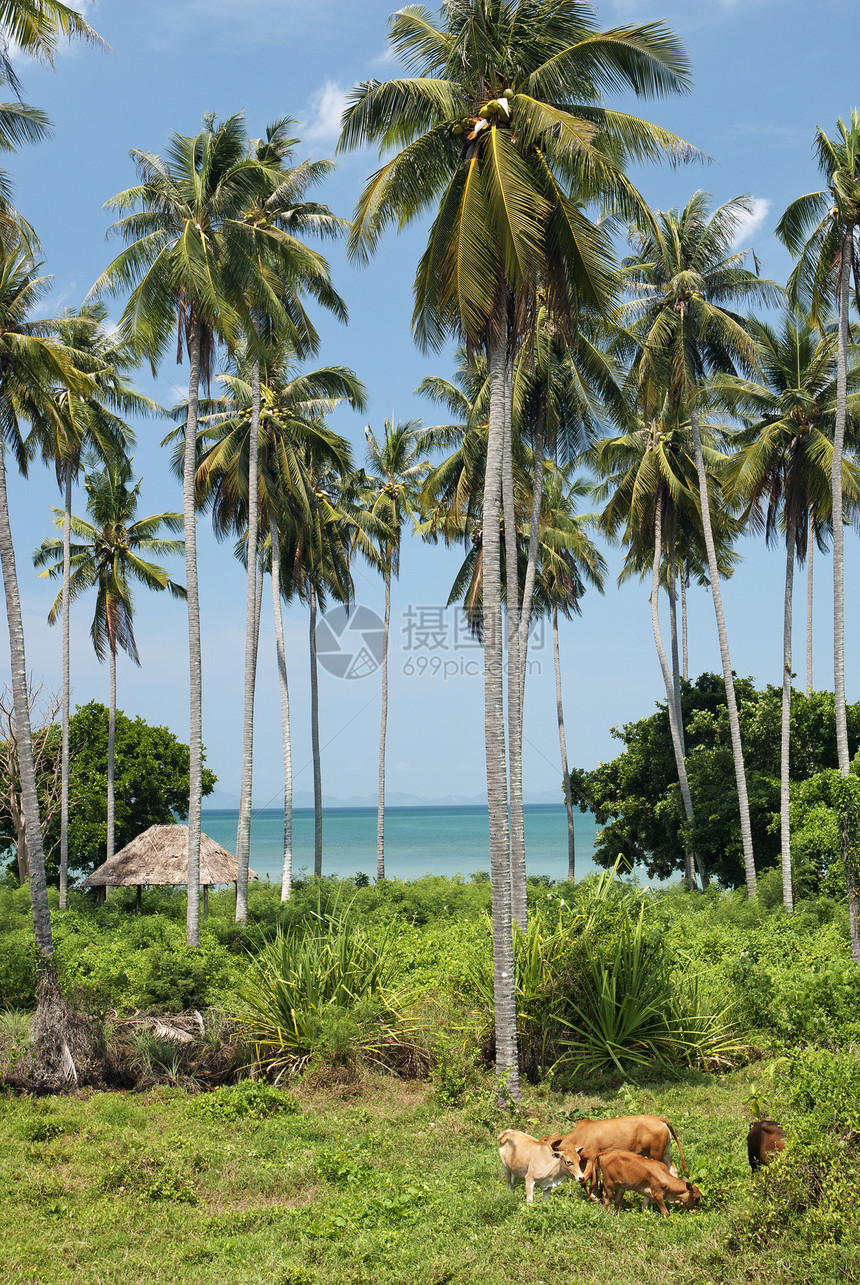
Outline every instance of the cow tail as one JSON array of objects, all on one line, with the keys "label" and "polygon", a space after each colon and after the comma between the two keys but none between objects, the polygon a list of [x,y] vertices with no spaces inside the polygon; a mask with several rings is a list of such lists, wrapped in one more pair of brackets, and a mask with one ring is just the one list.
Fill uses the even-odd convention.
[{"label": "cow tail", "polygon": [[686,1164],[684,1160],[683,1151],[680,1140],[671,1123],[664,1117],[664,1121],[668,1128],[677,1145],[680,1155],[681,1166],[685,1174],[689,1173]]}]

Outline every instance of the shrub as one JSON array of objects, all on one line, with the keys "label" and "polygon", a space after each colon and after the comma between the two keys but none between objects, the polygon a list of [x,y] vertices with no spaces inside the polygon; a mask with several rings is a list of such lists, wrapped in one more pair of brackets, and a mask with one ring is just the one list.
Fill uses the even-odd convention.
[{"label": "shrub", "polygon": [[313,1055],[340,1065],[364,1058],[384,1065],[396,1047],[410,1044],[414,1031],[405,1018],[403,998],[395,991],[394,956],[391,935],[370,933],[345,914],[323,914],[305,931],[295,928],[282,932],[262,948],[253,961],[251,973],[241,987],[242,1006],[236,1017],[254,1043],[259,1064],[275,1076],[305,1067]]},{"label": "shrub", "polygon": [[264,1081],[244,1080],[232,1086],[224,1087],[194,1099],[190,1107],[194,1115],[207,1120],[230,1121],[249,1118],[258,1120],[281,1114],[293,1114],[299,1111],[297,1102],[292,1095]]},{"label": "shrub", "polygon": [[161,1200],[196,1205],[198,1197],[193,1180],[167,1160],[159,1156],[142,1156],[124,1160],[108,1167],[95,1184],[97,1191],[122,1193],[126,1197],[140,1197],[152,1200]]}]

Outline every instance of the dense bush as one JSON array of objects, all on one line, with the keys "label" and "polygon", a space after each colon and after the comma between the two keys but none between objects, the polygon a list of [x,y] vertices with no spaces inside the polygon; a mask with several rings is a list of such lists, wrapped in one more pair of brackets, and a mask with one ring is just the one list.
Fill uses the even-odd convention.
[{"label": "dense bush", "polygon": [[404,996],[399,992],[392,933],[363,927],[352,909],[333,909],[310,924],[280,932],[255,955],[240,990],[241,1002],[236,1016],[255,1045],[257,1061],[271,1074],[293,1073],[305,1067],[313,1057],[348,1068],[364,1058],[386,1065],[414,1040],[414,1030],[406,1018]]}]

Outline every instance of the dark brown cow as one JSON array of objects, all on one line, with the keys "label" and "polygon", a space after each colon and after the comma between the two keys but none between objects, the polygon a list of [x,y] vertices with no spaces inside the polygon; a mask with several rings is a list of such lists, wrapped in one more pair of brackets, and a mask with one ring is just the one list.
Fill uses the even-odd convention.
[{"label": "dark brown cow", "polygon": [[638,1191],[643,1197],[643,1209],[647,1209],[653,1199],[663,1216],[668,1216],[667,1202],[677,1203],[686,1208],[695,1209],[700,1202],[700,1191],[695,1185],[670,1173],[662,1163],[625,1150],[615,1149],[601,1152],[593,1162],[595,1177],[601,1186],[604,1206],[608,1211],[613,1201],[617,1209],[622,1205],[624,1190]]},{"label": "dark brown cow", "polygon": [[750,1128],[747,1138],[748,1157],[752,1173],[756,1172],[761,1166],[769,1163],[774,1152],[785,1150],[785,1131],[781,1125],[771,1119],[760,1119],[754,1121]]}]

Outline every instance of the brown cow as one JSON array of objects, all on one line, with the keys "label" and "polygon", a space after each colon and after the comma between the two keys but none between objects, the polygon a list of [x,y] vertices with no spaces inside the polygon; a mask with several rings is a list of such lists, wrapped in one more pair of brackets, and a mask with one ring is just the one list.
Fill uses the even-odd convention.
[{"label": "brown cow", "polygon": [[590,1194],[593,1194],[593,1182],[585,1166],[601,1152],[612,1149],[624,1150],[662,1162],[674,1177],[678,1172],[671,1163],[671,1142],[673,1137],[678,1146],[682,1168],[687,1172],[680,1141],[673,1128],[666,1118],[652,1115],[638,1115],[600,1120],[580,1120],[569,1134],[562,1136],[548,1135],[544,1140],[564,1157],[571,1176],[588,1183]]},{"label": "brown cow", "polygon": [[540,1187],[544,1199],[548,1199],[552,1189],[568,1179],[577,1175],[570,1172],[561,1155],[552,1149],[546,1141],[537,1139],[516,1129],[506,1129],[498,1137],[500,1158],[502,1162],[508,1187],[513,1190],[518,1179],[524,1179],[527,1202],[532,1203],[534,1199],[534,1186]]},{"label": "brown cow", "polygon": [[753,1122],[748,1133],[747,1140],[748,1156],[751,1169],[753,1173],[763,1165],[768,1164],[774,1152],[785,1150],[785,1131],[781,1125],[771,1119],[758,1119]]},{"label": "brown cow", "polygon": [[601,1185],[604,1206],[609,1211],[612,1201],[617,1209],[622,1206],[624,1190],[638,1191],[643,1197],[643,1209],[647,1209],[653,1200],[663,1216],[668,1216],[666,1202],[679,1204],[686,1208],[695,1209],[699,1203],[701,1193],[695,1185],[670,1173],[662,1163],[625,1150],[614,1149],[601,1152],[594,1160],[595,1176]]}]

